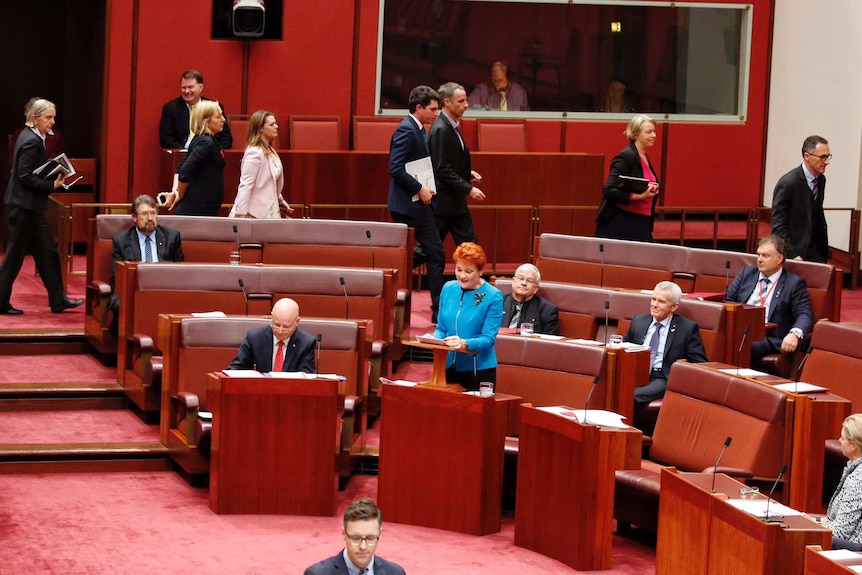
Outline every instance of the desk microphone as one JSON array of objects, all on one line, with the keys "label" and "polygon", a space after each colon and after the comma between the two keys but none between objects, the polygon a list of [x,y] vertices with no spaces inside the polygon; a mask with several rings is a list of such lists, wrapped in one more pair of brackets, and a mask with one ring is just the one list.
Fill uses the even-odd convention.
[{"label": "desk microphone", "polygon": [[727,301],[727,294],[729,287],[729,273],[731,265],[731,264],[730,260],[726,260],[725,265],[726,271],[726,275],[725,296],[724,301]]},{"label": "desk microphone", "polygon": [[241,288],[243,295],[245,303],[245,315],[248,316],[248,296],[244,287],[244,284],[243,279],[239,278],[238,281],[239,287]]},{"label": "desk microphone", "polygon": [[237,225],[233,225],[232,228],[234,234],[237,247],[237,251],[241,251],[240,245],[240,241],[238,235],[238,229]]},{"label": "desk microphone", "polygon": [[316,337],[316,342],[315,346],[316,358],[315,366],[316,372],[315,377],[319,376],[320,370],[320,354],[321,350],[322,334],[318,333]]},{"label": "desk microphone", "polygon": [[715,493],[715,485],[717,472],[719,464],[726,450],[732,442],[732,437],[728,436],[724,441],[724,445],[719,455],[713,468],[712,486],[711,489],[712,493]]},{"label": "desk microphone", "polygon": [[804,356],[799,363],[796,369],[796,373],[794,391],[795,394],[798,393],[798,384],[802,374],[802,369],[804,365],[810,356],[815,347],[811,343],[806,351]]},{"label": "desk microphone", "polygon": [[603,287],[604,260],[604,244],[600,242],[599,246],[600,260],[600,287]]},{"label": "desk microphone", "polygon": [[582,424],[587,424],[587,412],[589,403],[592,395],[598,384],[600,380],[600,376],[596,375],[593,380],[591,387],[586,400],[585,405],[584,414]]},{"label": "desk microphone", "polygon": [[369,229],[365,229],[365,234],[368,240],[370,246],[371,252],[372,266],[372,270],[375,269],[375,263],[374,246],[372,240],[371,232]]},{"label": "desk microphone", "polygon": [[783,522],[785,516],[779,515],[775,515],[774,518],[770,518],[769,513],[769,507],[772,495],[782,477],[787,470],[787,465],[783,464],[775,481],[767,497],[767,502],[766,506],[765,511],[764,521],[768,523],[771,522]]},{"label": "desk microphone", "polygon": [[609,300],[604,301],[605,319],[605,346],[609,345],[608,344],[609,338],[609,308],[610,304]]},{"label": "desk microphone", "polygon": [[349,321],[349,300],[346,288],[344,277],[340,275],[339,281],[343,289],[345,301],[345,319]]},{"label": "desk microphone", "polygon": [[740,344],[737,351],[737,371],[736,375],[739,376],[741,367],[741,351],[746,340],[748,334],[750,330],[750,326],[746,325],[743,330],[743,333]]}]

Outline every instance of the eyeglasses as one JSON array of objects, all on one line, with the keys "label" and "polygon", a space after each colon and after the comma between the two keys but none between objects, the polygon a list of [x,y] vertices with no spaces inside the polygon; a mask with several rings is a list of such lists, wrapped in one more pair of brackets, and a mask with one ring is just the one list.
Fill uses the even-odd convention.
[{"label": "eyeglasses", "polygon": [[813,157],[818,158],[822,161],[828,161],[832,159],[833,155],[831,154],[816,155],[812,153],[806,152],[808,155]]},{"label": "eyeglasses", "polygon": [[527,277],[522,274],[517,274],[513,277],[519,281],[523,281],[531,285],[538,285],[538,282],[534,279],[530,277]]},{"label": "eyeglasses", "polygon": [[271,327],[275,330],[279,330],[284,331],[289,330],[294,328],[296,324],[295,323],[287,325],[283,324],[276,323],[275,321],[271,321]]},{"label": "eyeglasses", "polygon": [[380,536],[376,535],[363,536],[346,534],[347,539],[355,546],[360,546],[362,542],[365,542],[367,546],[372,547],[378,543]]},{"label": "eyeglasses", "polygon": [[146,211],[141,211],[136,213],[136,216],[141,217],[153,217],[157,216],[158,212],[154,210],[148,210]]}]

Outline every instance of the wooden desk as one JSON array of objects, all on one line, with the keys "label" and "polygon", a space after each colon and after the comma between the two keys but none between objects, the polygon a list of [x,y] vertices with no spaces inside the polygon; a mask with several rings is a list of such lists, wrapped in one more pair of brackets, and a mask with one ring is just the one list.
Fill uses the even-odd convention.
[{"label": "wooden desk", "polygon": [[586,425],[522,404],[521,413],[514,543],[556,559],[578,570],[611,569],[611,543],[613,527],[614,469],[635,469],[640,467],[641,432],[635,429],[601,429],[593,425]]},{"label": "wooden desk", "polygon": [[820,553],[823,549],[819,544],[805,547],[804,568],[804,575],[850,575],[859,573],[861,571],[850,569],[850,566],[862,567],[862,554],[857,553],[855,558],[841,559],[831,559],[824,556]]},{"label": "wooden desk", "polygon": [[333,516],[336,511],[337,477],[335,467],[335,457],[338,450],[338,382],[327,380],[292,380],[268,378],[232,378],[217,372],[208,375],[208,402],[213,415],[210,478],[210,507],[215,513],[281,514]]},{"label": "wooden desk", "polygon": [[425,343],[414,340],[402,341],[405,346],[432,350],[433,356],[433,365],[431,379],[427,382],[420,382],[419,386],[430,387],[444,390],[460,392],[464,391],[463,387],[457,384],[449,384],[446,379],[446,363],[449,352],[464,353],[475,355],[476,351],[464,350],[454,350],[445,345]]},{"label": "wooden desk", "polygon": [[[829,546],[832,532],[804,516],[787,516],[783,523],[766,523],[734,507],[722,498],[711,492],[712,473],[681,473],[669,468],[662,469],[659,522],[656,556],[656,575],[677,575],[683,573],[712,574],[720,575],[799,574],[803,572],[804,546],[815,544]],[[722,474],[716,476],[716,491],[736,499],[739,495],[738,490],[746,486]]]},{"label": "wooden desk", "polygon": [[378,490],[378,503],[385,512],[387,521],[423,526],[476,535],[485,535],[500,531],[505,428],[508,403],[522,398],[500,394],[490,397],[453,393],[434,389],[384,384],[381,388],[382,399]]},{"label": "wooden desk", "polygon": [[[793,411],[792,450],[787,479],[790,493],[781,495],[791,507],[808,512],[819,513],[823,511],[822,494],[826,439],[836,439],[840,434],[842,421],[850,414],[851,404],[849,400],[830,393],[797,394],[792,392],[784,392],[793,399]],[[771,386],[792,381],[772,375],[746,378],[761,384]],[[736,369],[732,366],[717,362],[696,364],[708,369]]]}]

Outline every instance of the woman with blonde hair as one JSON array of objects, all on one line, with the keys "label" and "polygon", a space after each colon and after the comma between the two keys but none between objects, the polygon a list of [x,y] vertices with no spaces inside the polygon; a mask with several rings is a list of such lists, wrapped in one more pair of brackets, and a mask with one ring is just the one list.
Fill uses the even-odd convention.
[{"label": "woman with blonde hair", "polygon": [[217,216],[224,197],[224,175],[225,159],[215,136],[223,130],[226,122],[218,102],[213,100],[201,100],[195,106],[190,119],[190,128],[194,136],[189,145],[187,154],[178,165],[174,180],[174,190],[165,194],[160,194],[164,199],[164,205],[179,215],[210,216]]},{"label": "woman with blonde hair", "polygon": [[235,203],[228,217],[263,218],[276,218],[285,217],[293,210],[282,196],[284,181],[283,165],[273,145],[278,135],[279,127],[275,115],[265,110],[258,110],[250,117],[248,125],[248,144],[242,159],[240,179]]},{"label": "woman with blonde hair", "polygon": [[862,502],[862,444],[862,414],[857,413],[849,416],[843,422],[839,440],[842,453],[848,460],[839,483],[828,504],[825,525],[832,530],[833,548],[846,548],[856,550],[862,549]]}]

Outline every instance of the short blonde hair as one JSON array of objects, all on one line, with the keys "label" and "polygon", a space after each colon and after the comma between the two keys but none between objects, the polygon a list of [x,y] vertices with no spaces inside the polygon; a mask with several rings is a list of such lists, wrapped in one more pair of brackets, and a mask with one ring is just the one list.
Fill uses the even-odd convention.
[{"label": "short blonde hair", "polygon": [[860,452],[862,452],[862,413],[855,413],[847,417],[842,424],[842,431],[850,441],[853,441],[856,445]]},{"label": "short blonde hair", "polygon": [[626,136],[632,141],[636,140],[638,136],[644,128],[645,124],[650,123],[655,129],[657,126],[656,121],[652,118],[644,114],[638,114],[631,119],[625,131]]},{"label": "short blonde hair", "polygon": [[198,135],[209,134],[208,122],[215,114],[222,112],[218,102],[214,100],[205,100],[201,99],[195,106],[192,112],[190,122],[191,133]]}]

